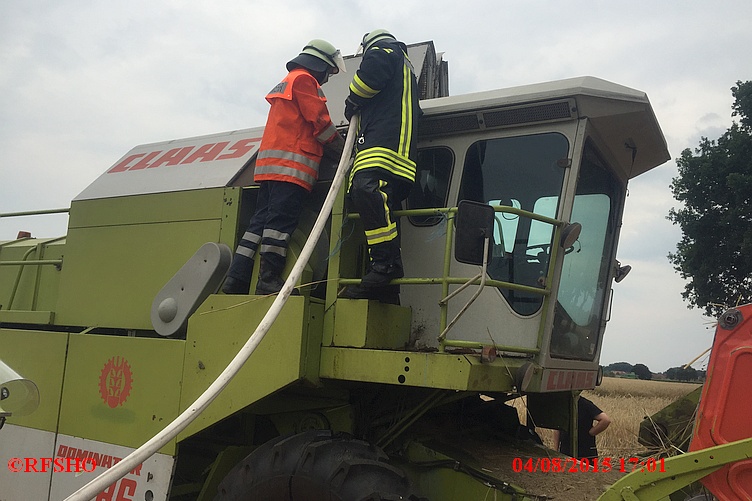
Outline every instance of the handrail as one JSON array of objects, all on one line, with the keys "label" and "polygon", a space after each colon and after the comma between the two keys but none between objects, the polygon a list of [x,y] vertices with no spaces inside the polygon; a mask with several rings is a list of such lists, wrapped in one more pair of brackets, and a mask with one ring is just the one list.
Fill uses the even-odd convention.
[{"label": "handrail", "polygon": [[[26,266],[54,266],[59,270],[62,268],[63,259],[49,259],[27,260],[28,256],[37,249],[40,256],[47,245],[65,238],[64,236],[40,242],[25,253],[21,260],[8,260],[4,261],[0,260],[0,266],[20,266],[11,293],[7,308],[11,309],[19,286],[22,273]],[[5,218],[66,213],[70,213],[70,207],[66,208],[48,209],[13,212],[0,213],[0,219]],[[15,243],[31,240],[31,237],[24,237],[14,240],[10,240],[0,243],[0,247],[8,246]],[[35,281],[33,294],[36,299],[36,290],[38,286],[38,281]]]},{"label": "handrail", "polygon": [[[11,309],[18,289],[23,271],[25,266],[55,265],[58,270],[62,268],[63,259],[41,260],[28,261],[27,259],[35,250],[41,256],[47,245],[66,238],[64,236],[38,243],[34,246],[28,249],[23,255],[22,260],[0,261],[0,265],[9,265],[20,266],[9,298],[8,309]],[[35,279],[34,286],[33,297],[36,297],[38,283]]]},{"label": "handrail", "polygon": [[[484,287],[495,287],[541,295],[544,299],[544,308],[550,297],[558,247],[561,237],[561,228],[569,223],[557,219],[509,206],[493,205],[494,211],[512,214],[551,224],[555,229],[552,240],[545,285],[538,287],[497,280],[476,278],[472,281],[470,277],[454,277],[450,275],[450,268],[454,235],[454,225],[449,223],[453,221],[457,211],[457,207],[445,208],[407,209],[392,212],[396,216],[444,216],[447,222],[442,275],[437,277],[405,278],[395,279],[391,283],[398,285],[421,285],[442,284],[442,297],[449,296],[449,286],[466,284],[479,285],[484,282]],[[438,337],[440,352],[445,351],[445,347],[451,347],[481,349],[489,344],[480,342],[446,339],[446,335]],[[534,354],[541,352],[542,330],[540,328],[536,348],[518,347],[493,344],[496,349],[501,351]],[[448,305],[440,302],[440,332],[444,332],[448,324]],[[338,284],[342,286],[361,284],[361,279],[338,278]],[[359,213],[347,213],[345,219],[359,219]],[[541,321],[545,322],[545,314]]]},{"label": "handrail", "polygon": [[31,211],[14,212],[4,213],[0,213],[0,218],[11,217],[16,217],[34,215],[40,215],[62,213],[69,213],[71,208],[60,208],[58,209],[51,209]]},{"label": "handrail", "polygon": [[8,261],[0,261],[0,266],[4,265],[25,266],[34,266],[47,265],[62,266],[63,260],[61,259],[54,259],[50,260],[44,260],[24,261],[20,260]]}]

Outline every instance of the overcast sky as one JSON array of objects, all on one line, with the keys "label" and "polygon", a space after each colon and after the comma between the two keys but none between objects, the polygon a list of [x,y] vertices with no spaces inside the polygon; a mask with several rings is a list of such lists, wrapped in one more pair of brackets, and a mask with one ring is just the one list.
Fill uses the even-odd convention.
[{"label": "overcast sky", "polygon": [[[732,124],[730,87],[738,80],[752,80],[752,2],[746,0],[712,2],[683,0],[581,1],[459,1],[343,2],[216,0],[209,2],[148,1],[27,0],[0,2],[0,213],[63,207],[135,145],[264,125],[268,106],[262,97],[285,74],[284,65],[311,38],[326,38],[346,54],[354,53],[364,32],[384,27],[409,44],[431,39],[449,62],[450,91],[453,95],[586,75],[591,75],[647,92],[675,160],[684,148],[697,146],[701,137],[717,138]],[[680,239],[680,231],[664,218],[675,203],[668,187],[677,169],[673,160],[634,180],[630,186],[618,258],[634,267],[629,277],[615,287],[614,305],[602,352],[602,364],[620,361],[645,364],[656,373],[690,361],[711,345],[714,325],[697,310],[688,310],[680,295],[684,284],[666,258]],[[13,239],[22,228],[41,238],[65,234],[67,215],[0,219],[0,240]]]}]

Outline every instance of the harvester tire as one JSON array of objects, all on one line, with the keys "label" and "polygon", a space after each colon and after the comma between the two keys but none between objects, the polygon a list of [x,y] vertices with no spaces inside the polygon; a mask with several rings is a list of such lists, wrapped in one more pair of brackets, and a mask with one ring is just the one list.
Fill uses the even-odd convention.
[{"label": "harvester tire", "polygon": [[346,434],[340,434],[325,430],[314,430],[290,436],[276,438],[259,447],[232,469],[220,484],[214,501],[243,501],[266,500],[305,501],[373,501],[424,500],[412,494],[409,480],[401,470],[387,463],[388,458],[383,451],[371,444]]}]

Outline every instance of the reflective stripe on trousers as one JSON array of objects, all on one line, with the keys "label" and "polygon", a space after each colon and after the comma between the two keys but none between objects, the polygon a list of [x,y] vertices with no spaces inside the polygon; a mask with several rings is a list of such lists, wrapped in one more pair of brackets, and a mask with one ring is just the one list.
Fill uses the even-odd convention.
[{"label": "reflective stripe on trousers", "polygon": [[291,236],[298,224],[304,201],[309,193],[306,189],[296,184],[280,181],[262,181],[259,188],[256,208],[248,227],[237,248],[228,275],[243,281],[250,281],[255,256],[258,252],[270,266],[281,271],[285,267],[287,249]]}]

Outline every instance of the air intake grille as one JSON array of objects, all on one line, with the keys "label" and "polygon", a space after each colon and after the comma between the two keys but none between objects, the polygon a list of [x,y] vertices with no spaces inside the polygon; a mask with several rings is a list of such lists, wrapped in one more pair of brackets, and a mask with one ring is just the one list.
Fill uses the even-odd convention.
[{"label": "air intake grille", "polygon": [[486,127],[497,127],[513,125],[525,123],[538,122],[563,119],[571,117],[570,105],[567,101],[509,109],[503,109],[498,111],[488,112],[483,115]]},{"label": "air intake grille", "polygon": [[474,113],[473,115],[457,116],[435,119],[423,120],[420,124],[418,133],[422,136],[446,134],[463,131],[476,130],[480,129],[477,117]]},{"label": "air intake grille", "polygon": [[567,101],[559,101],[555,102],[501,109],[486,112],[482,114],[482,121],[478,121],[479,113],[464,115],[423,119],[420,125],[419,132],[420,136],[430,136],[485,129],[560,120],[576,117],[576,113],[573,102]]}]

